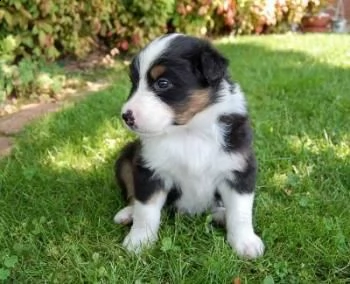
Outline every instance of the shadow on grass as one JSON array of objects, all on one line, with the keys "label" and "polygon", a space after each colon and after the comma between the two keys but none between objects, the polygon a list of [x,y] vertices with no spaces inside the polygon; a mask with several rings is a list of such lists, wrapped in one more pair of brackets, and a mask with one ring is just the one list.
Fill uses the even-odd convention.
[{"label": "shadow on grass", "polygon": [[[282,281],[287,279],[308,280],[344,279],[350,276],[345,267],[348,261],[349,242],[344,237],[350,234],[350,225],[345,216],[348,209],[350,161],[349,157],[350,109],[350,69],[327,65],[301,52],[270,50],[263,46],[242,42],[238,44],[222,44],[218,47],[230,58],[233,77],[241,84],[247,96],[255,130],[255,146],[260,165],[259,187],[257,207],[257,229],[263,236],[267,245],[266,257],[255,266],[227,256],[215,275],[212,271],[209,278],[216,281],[230,280],[231,275],[245,274],[248,279],[262,280],[264,275],[272,275],[275,280]],[[113,175],[113,163],[119,149],[130,137],[122,126],[118,116],[122,102],[128,93],[127,74],[120,74],[120,80],[112,88],[89,97],[83,101],[30,126],[18,138],[18,143],[13,155],[1,162],[0,184],[1,190],[0,247],[6,254],[19,256],[19,264],[11,270],[11,278],[15,281],[27,281],[41,279],[73,281],[86,281],[102,279],[128,281],[158,279],[169,279],[178,283],[183,275],[169,272],[171,262],[166,254],[158,250],[150,254],[148,260],[156,257],[165,264],[160,272],[156,269],[160,262],[139,264],[126,258],[119,245],[127,230],[112,223],[113,214],[122,206],[120,195],[116,190]],[[186,248],[188,236],[192,234],[194,225],[198,234],[205,219],[201,218],[198,224],[186,219],[183,235],[179,235],[181,250],[190,260],[190,265],[185,267],[189,281],[207,280],[208,271],[215,268],[206,266],[207,248],[212,246],[213,237],[209,235],[198,236],[198,247],[195,261],[191,256],[191,250]],[[170,250],[171,256],[177,258],[180,252]],[[213,258],[217,257],[220,263],[223,252],[219,251]],[[98,271],[102,266],[106,272]],[[171,231],[164,234],[170,237]],[[104,266],[98,260],[99,256]]]}]

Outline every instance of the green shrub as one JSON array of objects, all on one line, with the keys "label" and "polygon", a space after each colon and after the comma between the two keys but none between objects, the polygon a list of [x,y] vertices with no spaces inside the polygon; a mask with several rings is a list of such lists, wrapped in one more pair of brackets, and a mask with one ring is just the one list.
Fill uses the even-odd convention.
[{"label": "green shrub", "polygon": [[48,97],[52,97],[59,93],[66,81],[66,76],[58,72],[53,69],[49,70],[45,69],[45,64],[38,61],[34,61],[28,58],[21,59],[18,64],[14,64],[2,63],[0,70],[0,102],[8,97],[25,98],[33,98],[44,95]]},{"label": "green shrub", "polygon": [[[121,51],[131,51],[144,45],[153,38],[170,30],[201,36],[217,36],[231,34],[246,34],[268,32],[282,32],[288,30],[292,24],[296,24],[300,22],[303,15],[308,12],[315,13],[329,1],[325,0],[160,0],[150,1],[128,0],[62,0],[58,1],[52,0],[0,0],[0,101],[5,97],[14,93],[18,96],[27,96],[39,89],[35,79],[39,74],[39,65],[35,62],[40,59],[53,60],[66,55],[74,55],[81,58],[97,47],[104,47],[108,49],[113,49],[117,48]],[[59,90],[60,80],[56,78],[51,89]]]},{"label": "green shrub", "polygon": [[30,57],[26,58],[18,59],[16,63],[12,62],[16,59],[15,52],[20,46],[20,41],[16,37],[9,35],[0,42],[0,52],[1,56],[0,61],[0,103],[8,97],[32,97],[39,93],[51,96],[57,94],[61,89],[64,76],[53,71],[47,72],[47,64],[38,60],[32,60]]},{"label": "green shrub", "polygon": [[116,46],[127,51],[129,43],[135,46],[143,45],[150,38],[165,32],[167,20],[174,11],[174,0],[141,1],[135,0],[90,0],[86,1],[72,0],[62,0],[58,1],[50,0],[27,1],[21,0],[2,0],[0,5],[0,34],[5,36],[12,34],[19,43],[14,52],[15,57],[22,57],[28,55],[50,59],[54,59],[61,55],[72,54],[82,57],[98,44],[102,42],[114,47]]},{"label": "green shrub", "polygon": [[172,17],[172,23],[173,27],[176,31],[201,36],[215,36],[228,34],[235,30],[237,7],[235,0],[193,0],[195,1],[187,0],[178,0],[176,3],[176,9]]},{"label": "green shrub", "polygon": [[181,0],[176,2],[175,10],[171,20],[173,27],[176,31],[188,34],[199,35],[205,35],[210,34],[213,30],[215,25],[214,18],[216,9],[222,1],[214,0],[215,1],[207,0]]},{"label": "green shrub", "polygon": [[42,65],[37,62],[42,59],[49,60],[54,60],[61,56],[72,55],[81,58],[98,46],[105,46],[111,49],[117,47],[123,51],[128,51],[135,47],[143,46],[150,39],[165,32],[167,21],[173,13],[175,5],[174,0],[141,1],[135,0],[89,0],[85,1],[77,0],[38,0],[34,1],[16,0],[1,0],[0,6],[0,102],[8,96],[24,97],[35,96],[39,91],[51,95],[57,93],[62,85],[63,77],[56,74],[42,73]]},{"label": "green shrub", "polygon": [[167,32],[167,22],[173,13],[175,5],[175,0],[162,0],[150,1],[128,0],[118,0],[118,10],[111,23],[111,27],[108,34],[100,33],[100,35],[105,37],[105,39],[109,41],[109,45],[114,44],[123,51],[129,50],[130,48],[144,46],[147,42],[155,37]]},{"label": "green shrub", "polygon": [[198,35],[219,35],[231,33],[261,33],[261,26],[275,27],[283,23],[289,24],[300,21],[308,3],[312,3],[316,10],[325,0],[224,0],[160,0],[150,1],[128,0],[83,0],[38,0],[34,1],[18,0],[0,0],[0,46],[7,45],[3,42],[10,34],[17,43],[11,55],[17,58],[31,56],[52,60],[68,54],[73,54],[79,57],[83,57],[93,49],[102,44],[110,48],[118,47],[122,51],[130,50],[130,48],[142,46],[152,38],[167,31],[167,24],[171,22],[171,27],[177,31]]},{"label": "green shrub", "polygon": [[248,0],[237,0],[236,27],[236,33],[241,34],[246,34],[268,32],[285,32],[290,30],[291,26],[300,23],[303,16],[308,13],[318,13],[323,8],[330,4],[328,0]]}]

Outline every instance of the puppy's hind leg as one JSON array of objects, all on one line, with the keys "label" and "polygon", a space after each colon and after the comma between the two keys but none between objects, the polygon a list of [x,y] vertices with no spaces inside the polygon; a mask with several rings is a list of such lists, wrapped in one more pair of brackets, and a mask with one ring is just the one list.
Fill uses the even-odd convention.
[{"label": "puppy's hind leg", "polygon": [[215,198],[212,205],[211,210],[211,217],[213,224],[218,226],[225,227],[226,223],[226,210],[224,206],[224,204],[220,195],[217,191],[215,194]]},{"label": "puppy's hind leg", "polygon": [[225,207],[214,207],[211,212],[211,216],[212,220],[216,225],[223,226],[223,228],[226,224],[226,211]]},{"label": "puppy's hind leg", "polygon": [[133,206],[131,205],[125,207],[119,211],[118,212],[114,217],[114,222],[118,224],[127,225],[131,223],[132,223],[133,217]]},{"label": "puppy's hind leg", "polygon": [[125,200],[129,205],[120,210],[114,217],[114,222],[120,224],[126,225],[132,223],[133,217],[133,205],[135,196],[134,175],[135,162],[138,154],[140,145],[139,141],[135,141],[126,145],[122,151],[115,164],[115,175],[117,183],[120,189]]}]

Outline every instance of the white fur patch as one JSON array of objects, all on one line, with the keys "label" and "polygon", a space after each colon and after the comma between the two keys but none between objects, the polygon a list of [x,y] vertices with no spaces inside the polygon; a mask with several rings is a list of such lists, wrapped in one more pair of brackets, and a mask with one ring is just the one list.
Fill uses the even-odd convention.
[{"label": "white fur patch", "polygon": [[239,256],[250,258],[255,258],[261,256],[264,251],[264,245],[261,239],[255,234],[252,223],[252,217],[254,194],[240,194],[228,186],[225,182],[219,189],[223,201],[226,209],[226,218],[227,238],[229,243],[236,251]]},{"label": "white fur patch", "polygon": [[124,114],[127,110],[131,110],[133,114],[137,128],[134,130],[141,135],[157,135],[162,132],[163,132],[165,128],[171,124],[173,120],[174,114],[170,107],[164,103],[158,98],[150,91],[145,88],[139,88],[136,92],[123,107],[122,111]]},{"label": "white fur patch", "polygon": [[166,193],[162,191],[152,197],[152,200],[145,204],[138,201],[134,202],[132,217],[133,215],[133,224],[129,233],[125,238],[123,242],[123,245],[128,251],[137,253],[141,251],[142,247],[153,243],[157,240],[158,236],[157,236],[160,224],[161,210],[165,202],[166,198]]},{"label": "white fur patch", "polygon": [[174,33],[173,34],[165,36],[166,37],[159,37],[157,38],[148,45],[146,47],[140,54],[139,56],[140,78],[144,80],[146,79],[146,74],[152,64],[164,51],[175,37],[179,36],[181,34]]}]

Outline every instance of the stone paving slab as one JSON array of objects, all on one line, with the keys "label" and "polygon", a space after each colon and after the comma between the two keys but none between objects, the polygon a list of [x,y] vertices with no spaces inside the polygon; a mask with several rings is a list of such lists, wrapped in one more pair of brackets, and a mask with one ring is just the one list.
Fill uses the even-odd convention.
[{"label": "stone paving slab", "polygon": [[10,154],[12,147],[14,143],[14,138],[10,137],[18,133],[29,123],[47,113],[58,111],[62,107],[61,103],[52,102],[48,103],[33,104],[26,105],[22,110],[11,115],[6,116],[0,119],[0,158],[4,157]]},{"label": "stone paving slab", "polygon": [[25,108],[18,112],[0,119],[0,133],[7,136],[10,135],[14,135],[21,131],[23,127],[35,119],[41,116],[46,113],[58,111],[61,108],[62,104],[55,102],[47,103],[33,104],[27,105]]}]

